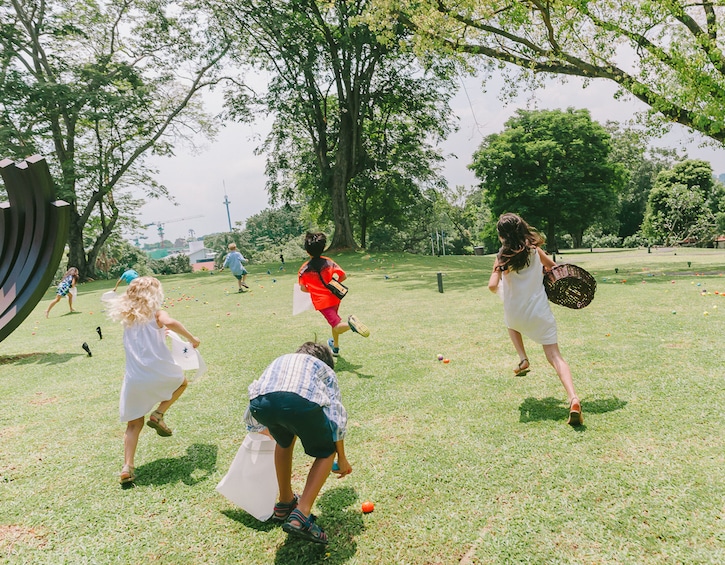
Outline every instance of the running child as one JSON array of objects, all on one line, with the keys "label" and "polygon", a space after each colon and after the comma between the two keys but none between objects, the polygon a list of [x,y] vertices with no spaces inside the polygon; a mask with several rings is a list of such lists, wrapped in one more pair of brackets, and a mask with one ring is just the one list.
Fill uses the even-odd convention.
[{"label": "running child", "polygon": [[556,321],[551,311],[543,283],[543,270],[548,271],[557,264],[539,247],[544,243],[544,238],[516,214],[507,213],[500,216],[497,225],[498,236],[502,245],[496,257],[488,285],[490,292],[503,292],[504,319],[511,340],[521,360],[514,369],[515,375],[524,375],[529,372],[530,366],[523,341],[522,334],[542,345],[548,361],[556,371],[568,396],[569,408],[568,425],[577,426],[583,423],[582,409],[574,387],[569,365],[563,358],[558,346]]},{"label": "running child", "polygon": [[368,337],[370,333],[369,328],[353,315],[349,316],[347,322],[343,322],[338,312],[341,300],[334,295],[326,286],[333,278],[340,282],[346,280],[346,275],[342,268],[331,259],[322,255],[326,245],[326,237],[324,233],[314,233],[308,232],[305,237],[304,247],[311,258],[302,265],[298,273],[298,281],[302,292],[309,292],[314,308],[323,315],[331,327],[332,337],[327,342],[335,357],[339,355],[339,336],[346,331],[350,330],[364,337]]},{"label": "running child", "polygon": [[249,262],[237,249],[236,244],[232,242],[228,246],[229,251],[220,270],[220,272],[227,266],[238,281],[238,292],[243,293],[242,287],[249,288],[245,282],[248,273],[243,264]]},{"label": "running child", "polygon": [[124,345],[126,356],[125,373],[120,396],[120,420],[128,423],[124,436],[124,462],[119,481],[123,486],[135,480],[134,458],[140,433],[143,428],[145,417],[158,402],[156,409],[151,412],[146,425],[156,430],[157,434],[164,437],[171,436],[173,432],[164,421],[164,414],[186,389],[187,381],[180,366],[174,363],[171,352],[165,343],[166,329],[171,330],[185,337],[195,349],[201,341],[189,332],[180,322],[170,317],[161,307],[164,297],[160,281],[154,277],[144,276],[133,280],[124,294],[108,304],[108,315],[115,321],[121,322],[124,327]]},{"label": "running child", "polygon": [[57,292],[56,296],[46,309],[45,313],[45,317],[48,318],[50,310],[64,297],[68,297],[70,313],[74,312],[73,306],[74,290],[76,287],[79,276],[79,272],[77,268],[71,266],[65,273],[57,287]]}]

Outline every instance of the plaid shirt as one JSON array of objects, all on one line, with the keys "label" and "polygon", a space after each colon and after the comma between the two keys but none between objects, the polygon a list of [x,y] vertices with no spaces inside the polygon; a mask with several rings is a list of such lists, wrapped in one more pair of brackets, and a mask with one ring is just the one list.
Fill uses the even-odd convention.
[{"label": "plaid shirt", "polygon": [[[262,395],[274,392],[291,392],[323,407],[323,411],[331,424],[334,441],[343,440],[346,433],[347,413],[341,402],[341,396],[335,372],[327,364],[315,357],[305,354],[292,353],[284,355],[276,359],[266,368],[261,377],[250,384],[248,390],[250,400]],[[247,407],[244,418],[248,431],[260,431],[265,428],[255,420]]]}]

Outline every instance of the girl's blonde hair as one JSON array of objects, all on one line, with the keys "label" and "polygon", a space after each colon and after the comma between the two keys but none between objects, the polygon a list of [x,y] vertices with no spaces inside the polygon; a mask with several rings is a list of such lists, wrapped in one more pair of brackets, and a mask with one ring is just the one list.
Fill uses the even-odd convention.
[{"label": "girl's blonde hair", "polygon": [[160,309],[164,299],[163,289],[159,280],[149,276],[142,276],[132,281],[124,294],[110,303],[107,311],[108,315],[112,320],[121,322],[125,326],[151,321],[155,316],[156,312]]}]

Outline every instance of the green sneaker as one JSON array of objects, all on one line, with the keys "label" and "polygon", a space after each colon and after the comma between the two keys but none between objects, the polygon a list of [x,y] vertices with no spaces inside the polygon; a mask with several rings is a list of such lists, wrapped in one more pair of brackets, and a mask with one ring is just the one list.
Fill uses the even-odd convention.
[{"label": "green sneaker", "polygon": [[354,315],[350,315],[348,319],[348,324],[350,328],[353,332],[357,333],[363,337],[367,337],[370,335],[370,331],[368,327],[363,323],[357,319]]}]

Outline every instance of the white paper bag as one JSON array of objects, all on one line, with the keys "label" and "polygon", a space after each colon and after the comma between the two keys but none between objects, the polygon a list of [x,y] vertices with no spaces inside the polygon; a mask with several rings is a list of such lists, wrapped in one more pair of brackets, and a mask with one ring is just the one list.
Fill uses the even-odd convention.
[{"label": "white paper bag", "polygon": [[171,330],[167,330],[167,334],[170,338],[171,342],[171,351],[174,362],[184,370],[196,370],[197,372],[193,378],[197,378],[203,375],[206,371],[207,367],[198,350],[188,342],[184,340],[176,333]]},{"label": "white paper bag", "polygon": [[313,304],[311,298],[310,293],[301,291],[299,283],[294,283],[293,294],[293,316],[308,310],[313,309]]},{"label": "white paper bag", "polygon": [[254,517],[261,521],[266,521],[273,515],[278,492],[274,460],[275,441],[269,437],[260,433],[250,432],[245,438],[232,463],[229,470],[216,487],[217,491],[234,504],[240,507]]},{"label": "white paper bag", "polygon": [[101,301],[104,302],[115,300],[118,296],[114,290],[110,290],[101,295]]}]

